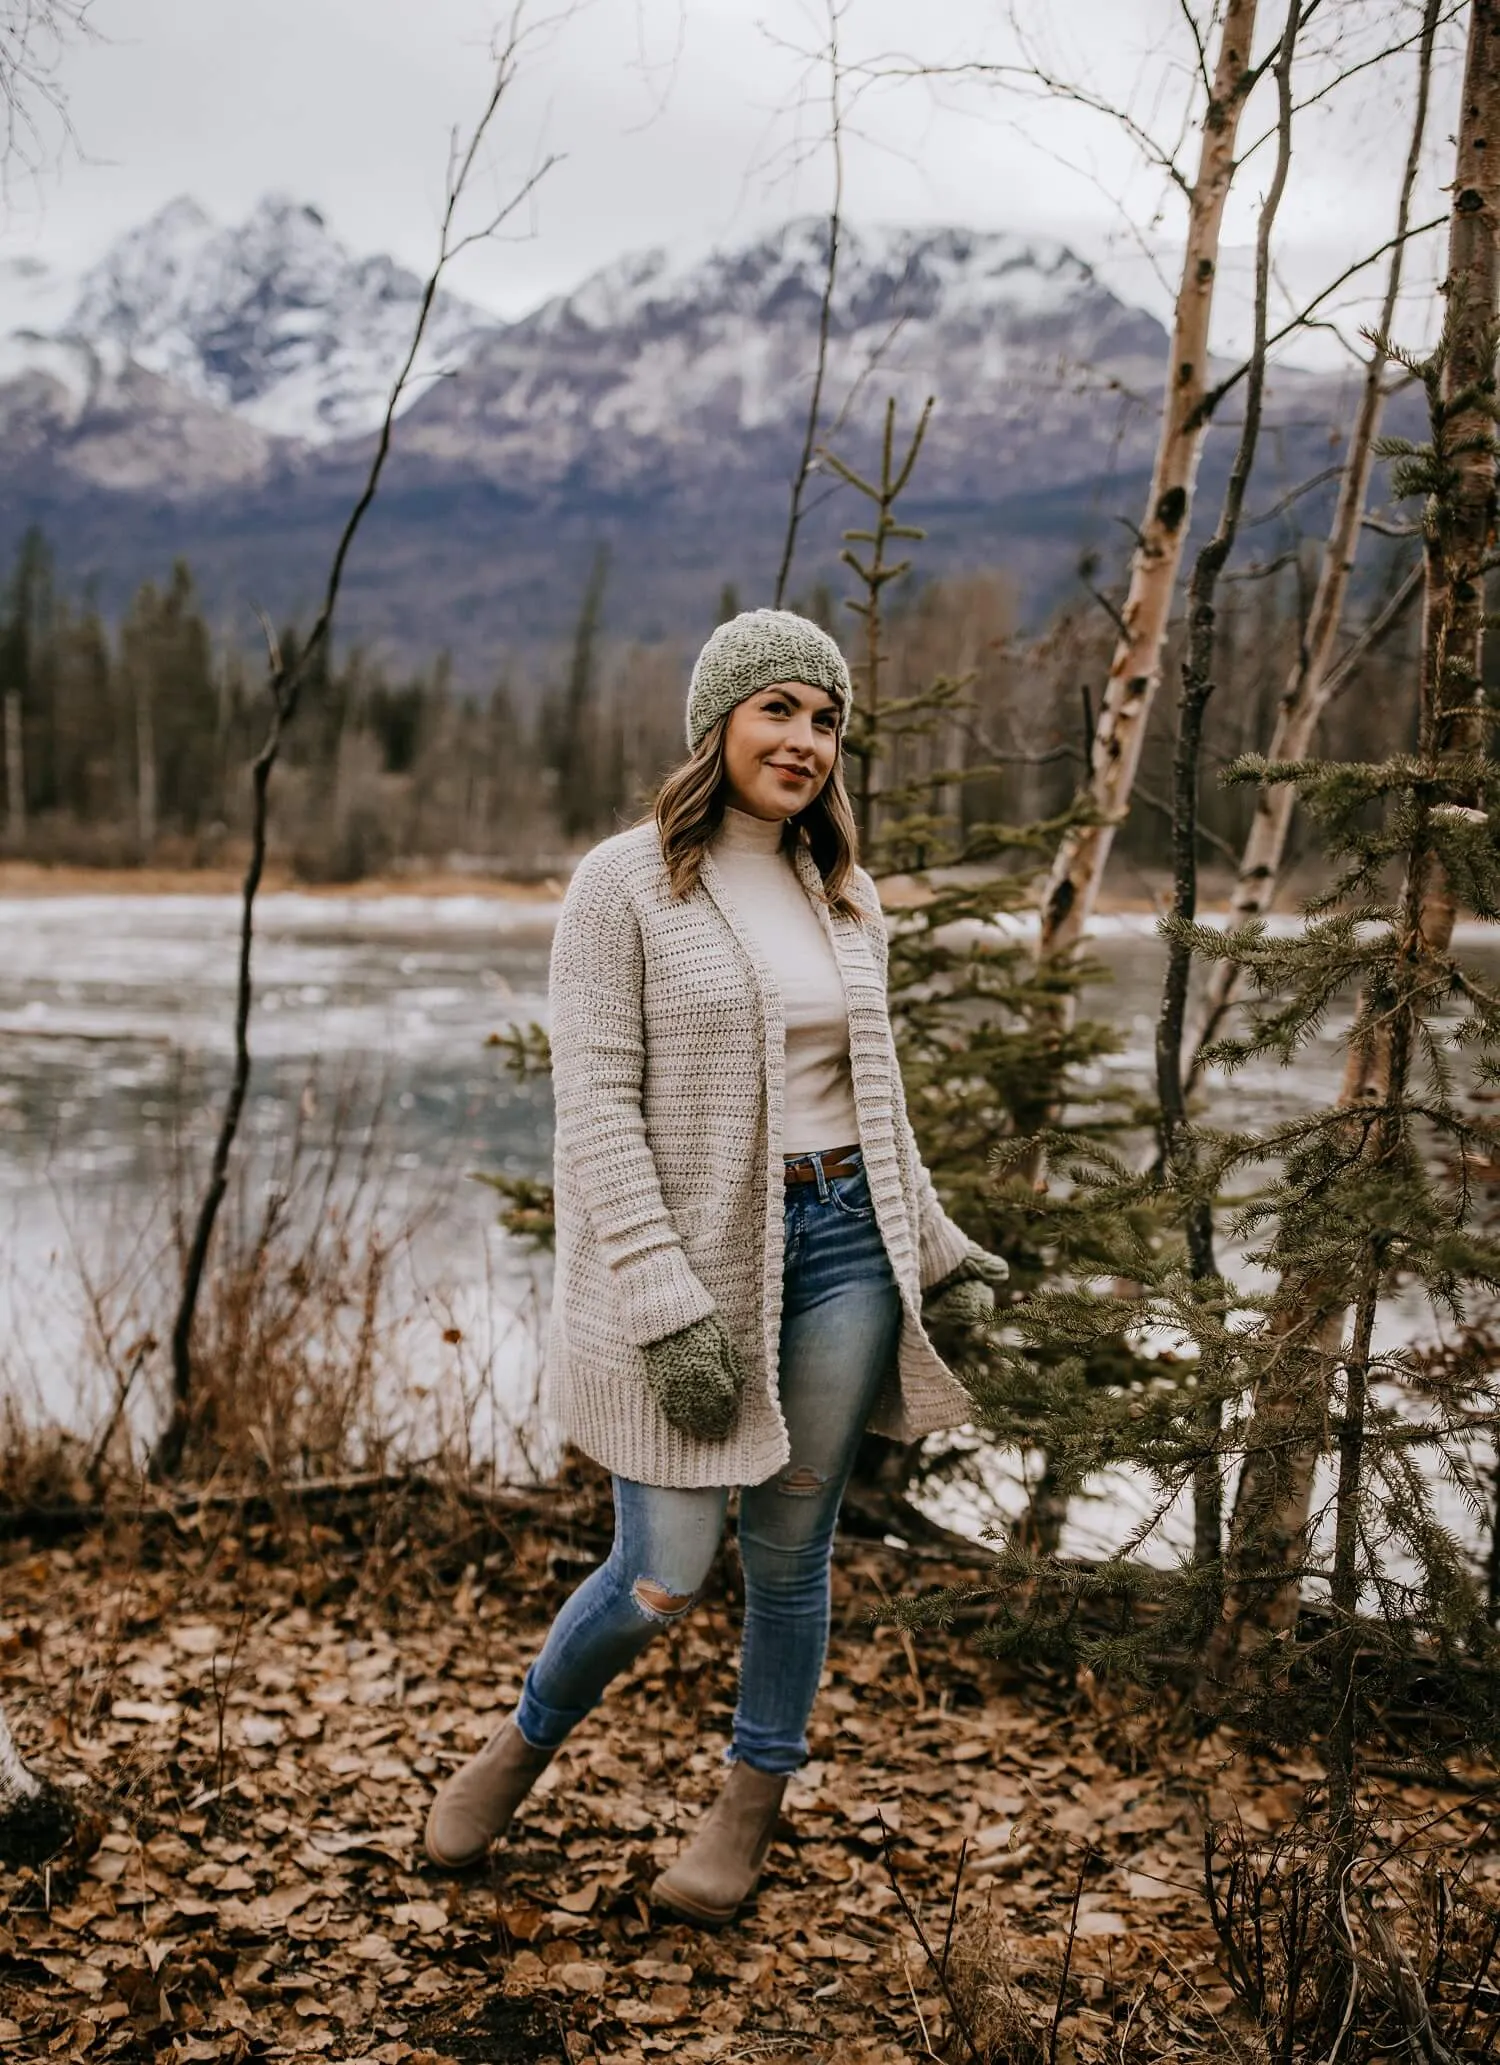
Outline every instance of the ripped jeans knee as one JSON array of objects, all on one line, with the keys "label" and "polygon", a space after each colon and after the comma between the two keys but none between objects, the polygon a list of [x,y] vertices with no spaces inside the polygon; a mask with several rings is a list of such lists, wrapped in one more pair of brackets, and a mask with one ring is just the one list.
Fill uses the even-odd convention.
[{"label": "ripped jeans knee", "polygon": [[685,1616],[697,1601],[699,1592],[675,1593],[657,1580],[641,1575],[631,1584],[631,1599],[638,1611],[649,1620],[665,1623],[675,1621]]},{"label": "ripped jeans knee", "polygon": [[795,1497],[816,1497],[826,1489],[829,1479],[806,1465],[788,1466],[772,1480],[776,1490],[784,1495]]}]

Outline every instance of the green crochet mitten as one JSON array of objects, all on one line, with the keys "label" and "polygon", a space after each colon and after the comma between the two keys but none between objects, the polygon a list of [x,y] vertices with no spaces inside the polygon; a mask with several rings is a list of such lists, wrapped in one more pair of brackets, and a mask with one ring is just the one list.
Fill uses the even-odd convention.
[{"label": "green crochet mitten", "polygon": [[965,1357],[975,1346],[975,1335],[981,1335],[994,1321],[996,1310],[995,1290],[1009,1279],[1008,1265],[1000,1258],[979,1251],[969,1256],[953,1271],[923,1293],[923,1322],[945,1359]]},{"label": "green crochet mitten", "polygon": [[699,1440],[723,1440],[734,1426],[744,1385],[744,1373],[723,1320],[715,1313],[643,1348],[648,1383],[664,1416],[681,1431]]}]

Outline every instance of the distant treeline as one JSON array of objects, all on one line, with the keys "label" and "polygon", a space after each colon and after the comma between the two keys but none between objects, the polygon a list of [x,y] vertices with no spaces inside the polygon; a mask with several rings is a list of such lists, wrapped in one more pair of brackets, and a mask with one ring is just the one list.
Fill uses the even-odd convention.
[{"label": "distant treeline", "polygon": [[[402,865],[465,862],[512,871],[551,872],[592,839],[641,813],[662,773],[680,757],[686,677],[701,637],[742,599],[726,588],[673,643],[633,644],[609,635],[609,562],[600,553],[581,597],[573,637],[550,661],[498,659],[488,687],[457,686],[443,654],[423,672],[393,677],[366,651],[337,653],[313,673],[287,743],[274,803],[274,853],[310,880],[352,879]],[[60,592],[44,537],[27,536],[4,585],[0,630],[0,853],[39,861],[206,865],[236,858],[248,814],[248,771],[267,717],[257,654],[213,636],[185,562],[140,589],[122,622],[107,625],[85,599]],[[1094,591],[1085,568],[1078,596],[1038,637],[1019,638],[1014,593],[1003,571],[910,584],[891,611],[885,695],[896,698],[942,675],[968,681],[967,702],[942,734],[904,740],[892,779],[933,776],[935,806],[960,808],[966,818],[1029,822],[1061,811],[1072,794],[1115,639],[1110,596]],[[1310,580],[1296,555],[1263,577],[1230,585],[1221,603],[1223,669],[1209,717],[1209,770],[1264,747],[1299,637]],[[1339,758],[1376,758],[1404,742],[1418,627],[1409,613],[1365,659],[1330,713],[1324,748]],[[1166,859],[1173,697],[1160,697],[1117,866],[1154,867]],[[1209,781],[1204,799],[1205,863],[1228,862],[1244,833],[1252,792]],[[843,637],[858,675],[858,627],[821,588],[795,604]],[[1405,567],[1395,557],[1364,603],[1373,615],[1396,589]],[[949,786],[944,773],[982,766],[987,777]]]}]

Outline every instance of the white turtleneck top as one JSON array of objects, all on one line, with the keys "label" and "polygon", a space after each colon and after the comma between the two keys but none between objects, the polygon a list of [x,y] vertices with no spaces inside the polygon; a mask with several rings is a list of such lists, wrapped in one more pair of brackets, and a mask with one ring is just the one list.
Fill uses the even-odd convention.
[{"label": "white turtleneck top", "polygon": [[859,1136],[850,1066],[847,1008],[833,948],[782,845],[783,821],[763,819],[729,808],[713,846],[714,858],[737,910],[776,981],[783,1003],[786,1030],[784,1152],[793,1155],[858,1143]]}]

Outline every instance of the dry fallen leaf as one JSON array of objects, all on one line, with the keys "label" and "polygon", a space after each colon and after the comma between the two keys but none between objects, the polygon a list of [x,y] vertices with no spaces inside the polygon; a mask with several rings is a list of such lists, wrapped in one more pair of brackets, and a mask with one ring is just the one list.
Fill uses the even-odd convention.
[{"label": "dry fallen leaf", "polygon": [[446,1909],[437,1903],[430,1901],[405,1902],[393,1909],[393,1920],[415,1927],[422,1934],[433,1934],[441,1932],[447,1924],[448,1918]]},{"label": "dry fallen leaf", "polygon": [[370,1962],[380,1962],[390,1958],[395,1954],[388,1938],[369,1932],[346,1946],[349,1955]]},{"label": "dry fallen leaf", "polygon": [[[35,1730],[53,1684],[77,1687],[73,1740],[34,1743],[42,1760],[109,1802],[95,1855],[46,1901],[36,1880],[0,1883],[0,2056],[16,2047],[15,2029],[89,2065],[213,2058],[248,2065],[251,2055],[415,2065],[515,2056],[628,2065],[731,2065],[771,2041],[813,2065],[894,2065],[955,2048],[945,2001],[893,1891],[878,1823],[883,1811],[902,1893],[940,1934],[963,1853],[955,1935],[992,1927],[1045,2037],[1083,1842],[1094,1849],[1057,2051],[1081,2065],[1138,2065],[1215,2039],[1212,2018],[1227,2006],[1201,1892],[1201,1805],[1214,1785],[1279,1825],[1308,1780],[1287,1764],[1158,1742],[1150,1721],[1075,1706],[1068,1688],[1017,1679],[952,1634],[917,1638],[920,1694],[899,1645],[869,1632],[868,1609],[913,1581],[899,1554],[850,1539],[837,1560],[828,1688],[756,1903],[719,1936],[650,1914],[646,1890],[719,1786],[735,1696],[737,1609],[721,1593],[642,1658],[606,1710],[578,1731],[492,1861],[461,1877],[428,1870],[418,1839],[429,1790],[510,1712],[549,1614],[609,1539],[603,1498],[581,1507],[550,1491],[489,1550],[429,1562],[417,1503],[393,1506],[382,1551],[366,1547],[364,1508],[321,1508],[292,1545],[267,1521],[142,1560],[126,1535],[92,1535],[5,1562],[7,1626],[47,1629],[6,1660],[22,1727]],[[1479,1798],[1411,1786],[1410,1820],[1444,1814],[1444,1838],[1466,1857],[1485,1854]],[[215,1702],[241,1629],[222,1741]],[[1127,2026],[1141,2049],[1122,2061],[1109,2046]]]},{"label": "dry fallen leaf", "polygon": [[38,1961],[44,1969],[72,1991],[95,1997],[103,1993],[106,1983],[105,1973],[96,1964],[72,1957],[43,1956]]},{"label": "dry fallen leaf", "polygon": [[604,1990],[608,1974],[604,1965],[590,1961],[576,1961],[558,1965],[555,1969],[555,1977],[564,1985],[579,1993],[599,1993]]},{"label": "dry fallen leaf", "polygon": [[226,1645],[218,1628],[209,1623],[187,1622],[173,1625],[168,1631],[168,1638],[173,1647],[192,1657],[207,1657]]}]

